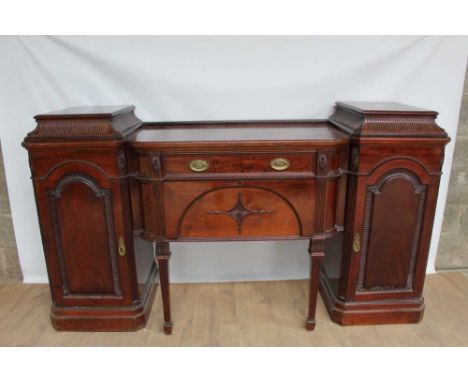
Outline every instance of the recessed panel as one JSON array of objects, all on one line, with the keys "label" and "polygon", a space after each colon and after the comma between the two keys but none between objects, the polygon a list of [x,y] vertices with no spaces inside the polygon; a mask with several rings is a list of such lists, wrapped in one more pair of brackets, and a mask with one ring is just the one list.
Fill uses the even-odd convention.
[{"label": "recessed panel", "polygon": [[57,218],[56,226],[60,262],[65,294],[111,294],[115,293],[108,230],[108,219],[106,219],[106,208],[104,195],[93,189],[88,184],[78,180],[65,184],[51,203],[55,203]]},{"label": "recessed panel", "polygon": [[361,273],[361,290],[376,291],[386,290],[411,289],[416,258],[419,244],[420,223],[424,194],[424,187],[417,184],[417,180],[406,173],[396,173],[387,176],[378,186],[369,187],[367,201],[364,234],[368,239],[363,248],[364,252]]}]

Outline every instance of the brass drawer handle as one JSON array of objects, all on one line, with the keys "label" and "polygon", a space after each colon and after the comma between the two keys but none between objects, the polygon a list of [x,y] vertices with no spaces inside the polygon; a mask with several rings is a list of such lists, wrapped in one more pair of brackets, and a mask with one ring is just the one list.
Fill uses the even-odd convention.
[{"label": "brass drawer handle", "polygon": [[209,167],[209,165],[208,161],[201,159],[195,159],[197,160],[192,160],[189,164],[189,169],[194,172],[202,172],[206,171]]},{"label": "brass drawer handle", "polygon": [[124,239],[121,235],[119,238],[118,247],[118,251],[119,255],[123,257],[124,256],[126,255],[126,248],[125,244]]},{"label": "brass drawer handle", "polygon": [[283,171],[289,168],[290,166],[290,162],[288,159],[284,158],[274,158],[270,163],[270,167],[277,171]]}]

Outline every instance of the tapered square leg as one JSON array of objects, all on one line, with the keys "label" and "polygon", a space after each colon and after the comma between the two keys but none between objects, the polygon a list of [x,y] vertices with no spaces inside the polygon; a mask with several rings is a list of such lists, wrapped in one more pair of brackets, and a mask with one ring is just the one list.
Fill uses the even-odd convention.
[{"label": "tapered square leg", "polygon": [[314,330],[315,326],[315,318],[317,298],[319,282],[320,269],[320,265],[321,261],[324,256],[324,239],[311,239],[309,245],[308,251],[310,256],[310,264],[309,287],[309,303],[308,316],[306,322],[306,329],[309,331]]},{"label": "tapered square leg", "polygon": [[156,255],[155,257],[158,263],[160,276],[160,284],[162,299],[163,306],[164,324],[164,334],[172,334],[172,326],[170,302],[169,267],[169,259],[171,255],[169,244],[169,242],[156,242]]}]

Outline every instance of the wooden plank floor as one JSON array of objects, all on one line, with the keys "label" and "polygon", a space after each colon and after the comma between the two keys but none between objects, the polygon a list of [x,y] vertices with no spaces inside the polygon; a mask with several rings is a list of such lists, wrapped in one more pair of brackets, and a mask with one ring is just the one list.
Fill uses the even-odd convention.
[{"label": "wooden plank floor", "polygon": [[158,290],[147,327],[137,332],[125,333],[80,333],[56,332],[49,323],[49,290],[47,285],[0,284],[0,345],[5,346],[468,346],[468,278],[461,273],[449,272],[428,276],[425,289],[426,305],[425,317],[420,324],[342,327],[330,321],[321,298],[318,303],[316,331],[306,332],[302,324],[306,315],[307,281],[284,281],[204,284],[175,284],[171,286],[174,326],[173,335],[167,336],[162,333],[162,308]]}]

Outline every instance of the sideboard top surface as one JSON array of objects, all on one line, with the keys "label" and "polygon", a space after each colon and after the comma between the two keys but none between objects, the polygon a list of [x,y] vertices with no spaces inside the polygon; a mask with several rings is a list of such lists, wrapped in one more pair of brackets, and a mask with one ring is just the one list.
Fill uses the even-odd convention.
[{"label": "sideboard top surface", "polygon": [[249,143],[254,144],[276,145],[281,144],[305,144],[334,145],[347,144],[348,136],[337,129],[326,121],[284,121],[280,122],[260,121],[233,121],[227,122],[198,123],[194,122],[186,123],[163,123],[159,124],[153,123],[146,124],[130,138],[131,146],[145,148],[156,146],[173,146],[199,142],[208,145],[232,145]]},{"label": "sideboard top surface", "polygon": [[111,144],[121,144],[124,140],[134,148],[142,151],[155,150],[231,149],[236,150],[293,148],[305,149],[346,145],[351,140],[361,136],[362,142],[367,138],[374,141],[384,138],[403,138],[409,141],[414,138],[423,138],[444,144],[448,142],[447,134],[435,121],[437,112],[394,102],[387,103],[371,102],[337,102],[335,113],[327,120],[312,119],[306,120],[201,121],[159,122],[143,122],[134,113],[134,105],[117,106],[74,107],[36,116],[37,126],[25,139],[23,146],[33,148],[46,143],[51,148],[63,141],[76,146],[83,145],[87,142],[100,142],[107,141]]}]

